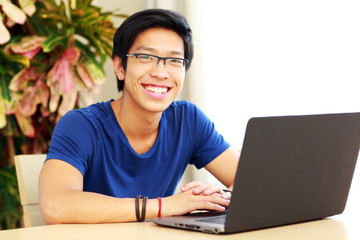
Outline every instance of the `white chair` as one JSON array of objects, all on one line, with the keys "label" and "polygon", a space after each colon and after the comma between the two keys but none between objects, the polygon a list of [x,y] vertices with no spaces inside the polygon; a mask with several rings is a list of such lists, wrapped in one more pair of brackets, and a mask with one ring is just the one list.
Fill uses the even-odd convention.
[{"label": "white chair", "polygon": [[39,206],[38,191],[38,183],[39,175],[46,157],[46,154],[30,154],[28,155],[15,155],[15,161],[16,171],[19,189],[20,195],[21,204],[23,208],[23,218],[24,226],[28,227],[46,225],[41,214]]}]

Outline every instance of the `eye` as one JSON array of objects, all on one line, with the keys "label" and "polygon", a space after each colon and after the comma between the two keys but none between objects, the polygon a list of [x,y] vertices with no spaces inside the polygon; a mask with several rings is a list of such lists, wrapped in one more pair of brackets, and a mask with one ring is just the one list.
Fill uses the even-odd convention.
[{"label": "eye", "polygon": [[169,64],[176,66],[183,66],[183,60],[181,59],[169,59]]},{"label": "eye", "polygon": [[140,62],[144,62],[144,63],[148,62],[152,62],[154,59],[155,58],[149,55],[138,55],[138,59]]}]

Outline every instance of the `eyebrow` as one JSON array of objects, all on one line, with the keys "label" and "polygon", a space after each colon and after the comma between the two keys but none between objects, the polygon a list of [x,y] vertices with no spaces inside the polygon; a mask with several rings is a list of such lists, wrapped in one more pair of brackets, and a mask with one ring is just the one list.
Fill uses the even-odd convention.
[{"label": "eyebrow", "polygon": [[[136,47],[135,51],[142,50],[148,51],[152,53],[157,53],[159,52],[155,49],[151,47],[145,46],[141,46],[137,48]],[[184,53],[183,53],[179,51],[170,51],[169,54],[173,55],[184,56]]]}]

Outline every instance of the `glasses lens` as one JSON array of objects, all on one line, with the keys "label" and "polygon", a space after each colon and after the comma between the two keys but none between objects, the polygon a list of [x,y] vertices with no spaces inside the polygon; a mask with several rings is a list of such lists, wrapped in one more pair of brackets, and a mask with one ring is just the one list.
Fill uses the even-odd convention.
[{"label": "glasses lens", "polygon": [[172,58],[168,59],[167,58],[167,63],[169,66],[170,68],[170,66],[177,69],[178,68],[183,68],[185,66],[184,61],[183,59],[175,59],[177,58],[171,59]]},{"label": "glasses lens", "polygon": [[155,63],[156,65],[157,61],[157,58],[153,56],[148,55],[144,55],[140,54],[138,56],[137,54],[137,59],[139,63]]},{"label": "glasses lens", "polygon": [[152,67],[156,67],[160,60],[162,60],[166,61],[164,64],[167,69],[173,71],[177,71],[181,70],[186,66],[187,62],[187,60],[186,59],[176,58],[160,58],[156,56],[147,54],[135,54],[131,56],[135,56],[138,62],[139,63],[144,64],[144,66]]}]

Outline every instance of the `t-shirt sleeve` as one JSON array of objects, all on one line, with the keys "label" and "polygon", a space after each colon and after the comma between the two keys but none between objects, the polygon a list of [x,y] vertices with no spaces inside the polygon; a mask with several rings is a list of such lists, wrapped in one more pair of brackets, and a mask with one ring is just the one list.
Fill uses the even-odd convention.
[{"label": "t-shirt sleeve", "polygon": [[222,135],[218,133],[213,122],[209,120],[209,119],[199,108],[194,105],[193,125],[192,125],[194,132],[193,136],[194,140],[194,148],[192,158],[189,164],[193,164],[199,169],[207,165],[213,160],[230,147],[229,143],[225,141]]},{"label": "t-shirt sleeve", "polygon": [[96,136],[93,130],[94,128],[89,120],[82,115],[79,111],[73,110],[64,115],[59,121],[56,125],[51,140],[49,151],[46,160],[53,159],[57,159],[62,160],[72,165],[80,171],[84,175],[87,168],[89,159],[91,159],[94,154],[94,140]]}]

